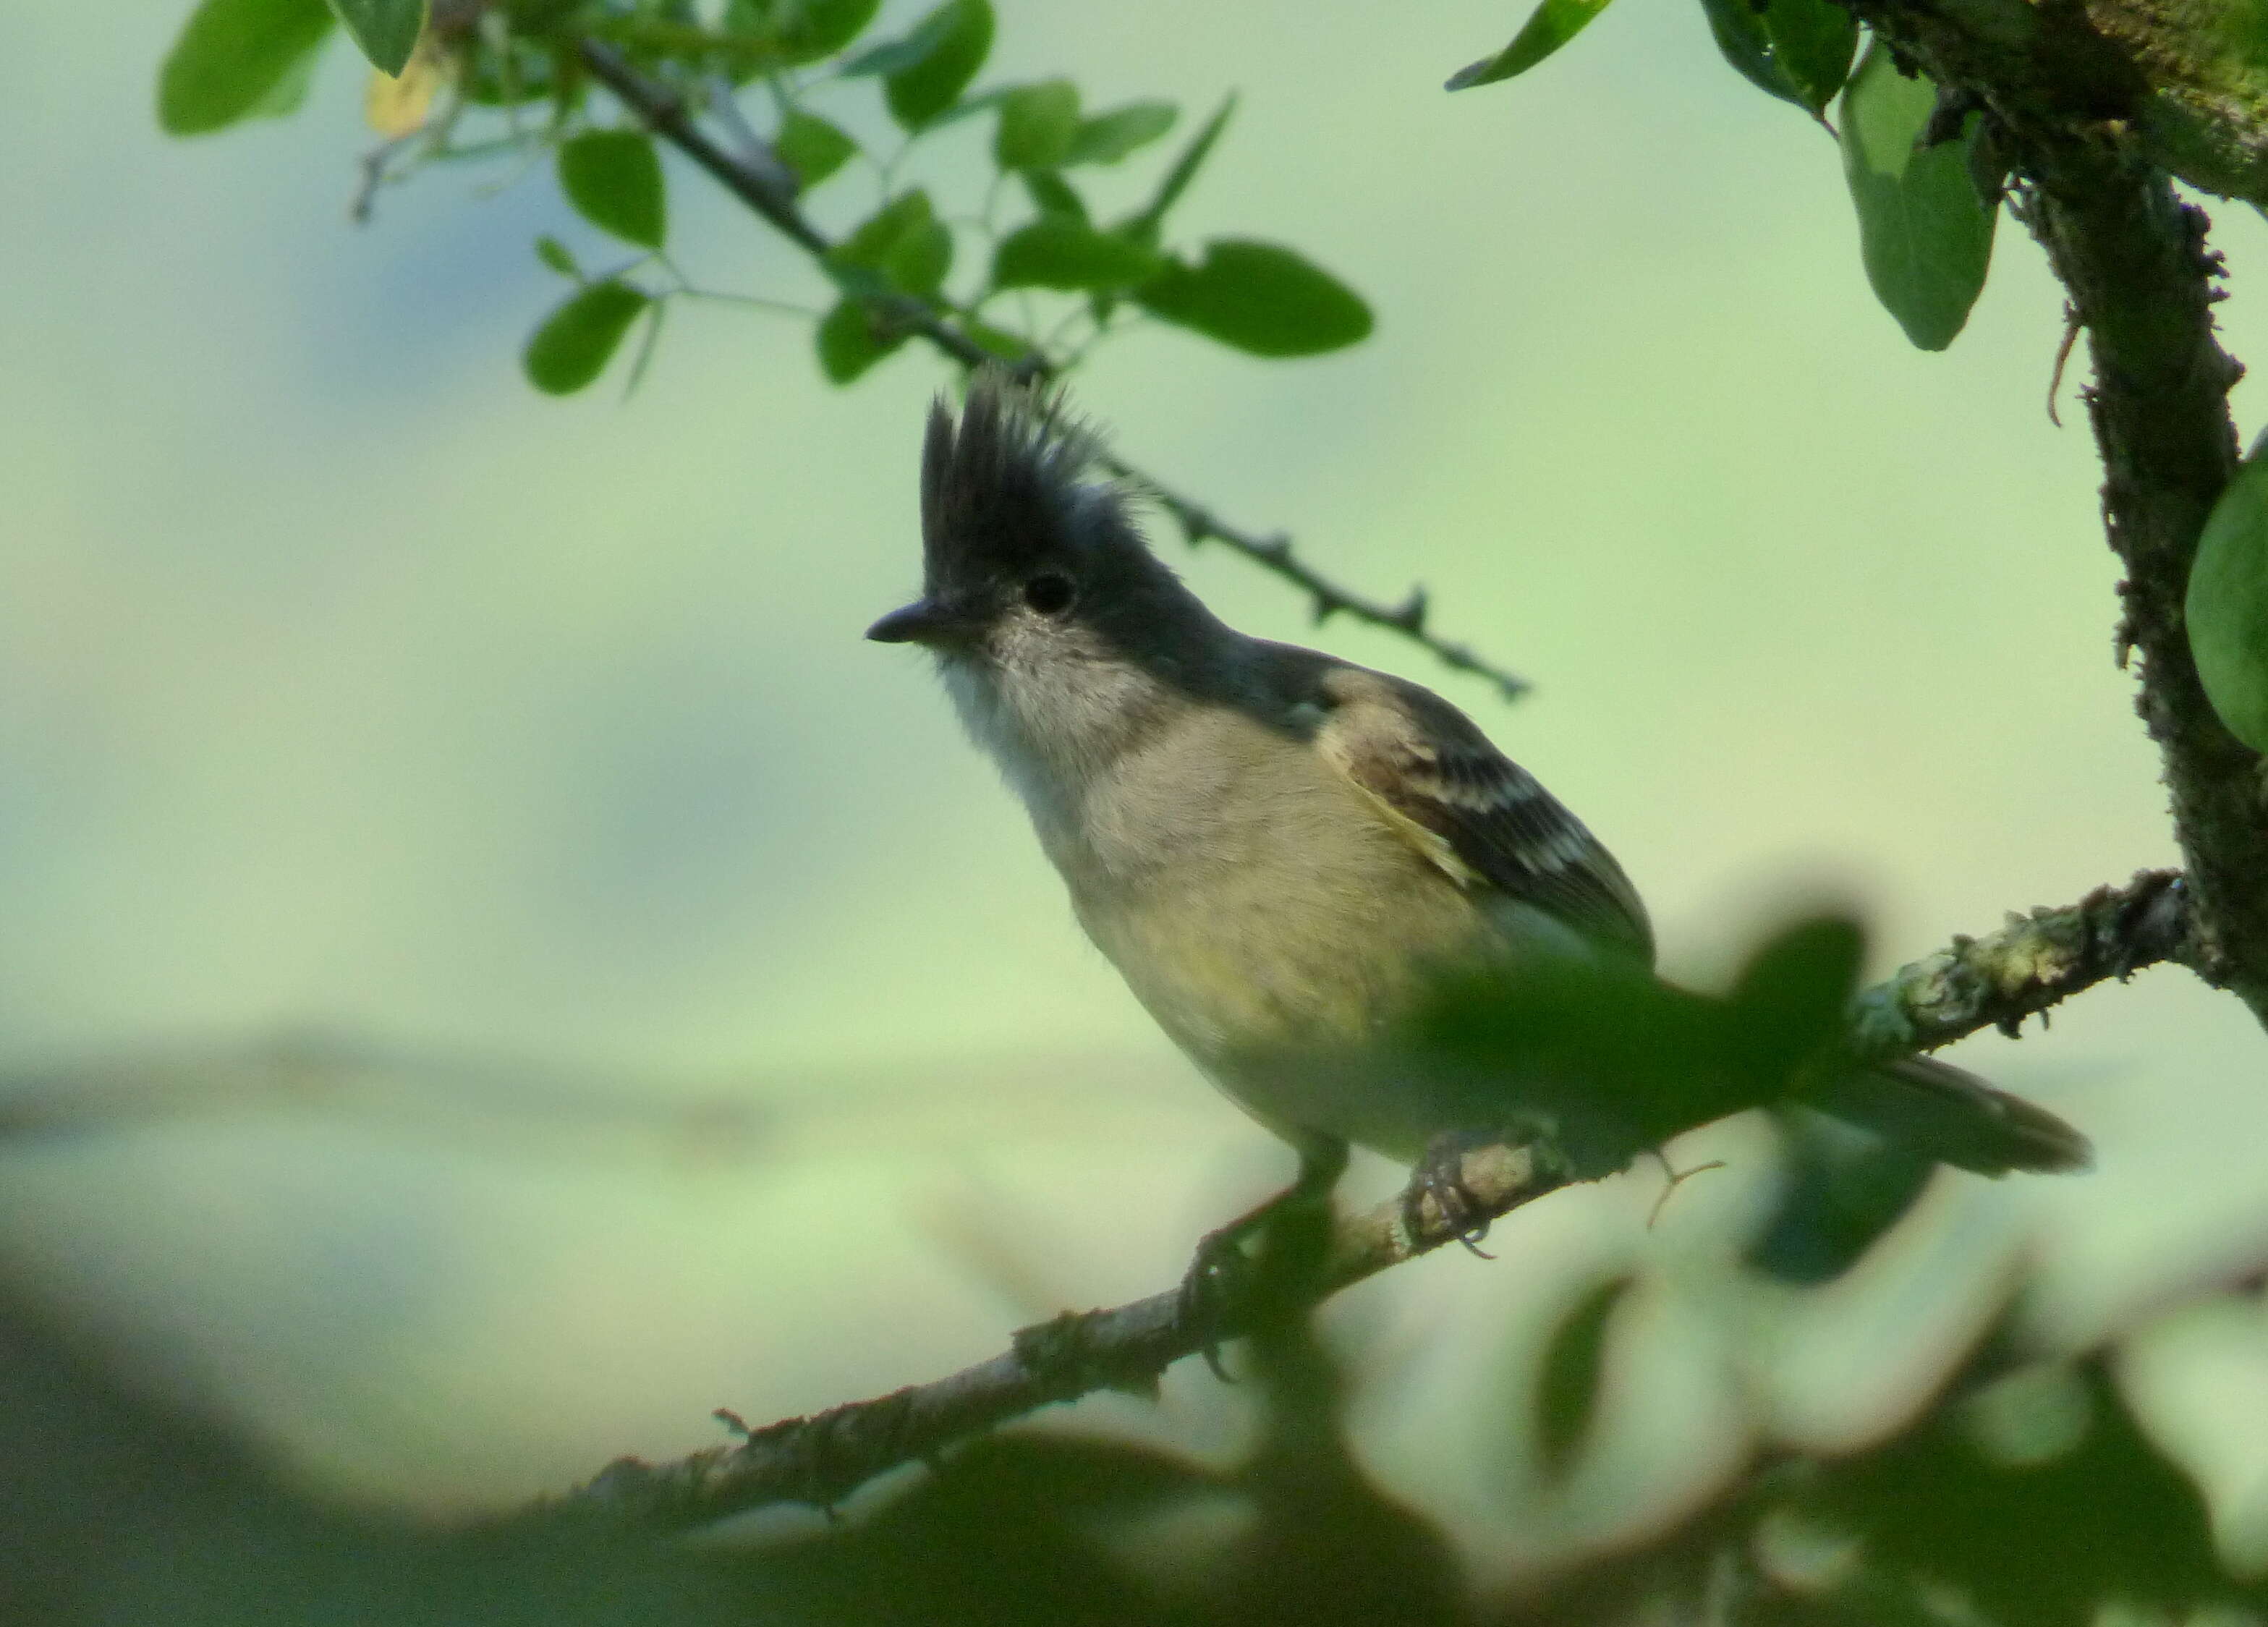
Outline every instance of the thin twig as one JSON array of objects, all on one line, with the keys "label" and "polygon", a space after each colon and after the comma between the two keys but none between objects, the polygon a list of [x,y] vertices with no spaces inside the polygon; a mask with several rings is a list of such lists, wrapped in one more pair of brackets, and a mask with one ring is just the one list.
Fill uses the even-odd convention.
[{"label": "thin twig", "polygon": [[798,210],[792,190],[777,177],[762,172],[726,151],[698,126],[676,92],[637,72],[615,48],[596,39],[582,39],[578,54],[592,73],[657,134],[676,147],[778,231],[815,257],[825,258],[832,246]]},{"label": "thin twig", "polygon": [[[1524,679],[1482,658],[1468,645],[1441,639],[1426,629],[1427,600],[1418,588],[1399,606],[1384,604],[1339,585],[1297,557],[1286,538],[1260,537],[1226,524],[1207,509],[1122,462],[1109,460],[1111,472],[1136,482],[1175,519],[1192,544],[1216,541],[1293,585],[1309,597],[1317,622],[1338,614],[1397,633],[1426,650],[1449,668],[1485,677],[1508,700],[1529,688]],[[678,94],[639,72],[609,44],[585,37],[579,54],[592,73],[649,127],[827,269],[834,246],[800,213],[785,169],[752,165],[715,141],[698,125]],[[930,305],[914,297],[860,292],[885,327],[921,338],[966,368],[1001,364],[1002,359],[955,327]],[[1009,364],[1028,379],[1048,378],[1058,370],[1043,352],[1035,349]]]},{"label": "thin twig", "polygon": [[1285,535],[1258,536],[1231,526],[1204,507],[1166,489],[1150,476],[1112,455],[1101,460],[1110,472],[1140,488],[1177,522],[1191,546],[1211,540],[1263,566],[1310,595],[1314,620],[1319,623],[1336,613],[1396,632],[1425,647],[1447,666],[1487,678],[1506,699],[1515,699],[1530,687],[1524,679],[1481,658],[1469,646],[1443,640],[1430,633],[1425,625],[1430,606],[1424,588],[1416,586],[1399,606],[1369,600],[1336,585],[1298,558]]}]

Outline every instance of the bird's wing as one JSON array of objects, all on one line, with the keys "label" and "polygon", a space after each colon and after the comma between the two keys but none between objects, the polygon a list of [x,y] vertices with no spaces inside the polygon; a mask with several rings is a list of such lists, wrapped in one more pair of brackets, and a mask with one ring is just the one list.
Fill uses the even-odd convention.
[{"label": "bird's wing", "polygon": [[1422,687],[1364,668],[1333,662],[1315,674],[1314,694],[1324,715],[1314,735],[1316,750],[1379,804],[1400,832],[1461,887],[1491,887],[1545,911],[1594,940],[1618,946],[1651,961],[1653,938],[1643,904],[1620,865],[1583,824],[1525,770],[1506,757],[1459,710]]}]

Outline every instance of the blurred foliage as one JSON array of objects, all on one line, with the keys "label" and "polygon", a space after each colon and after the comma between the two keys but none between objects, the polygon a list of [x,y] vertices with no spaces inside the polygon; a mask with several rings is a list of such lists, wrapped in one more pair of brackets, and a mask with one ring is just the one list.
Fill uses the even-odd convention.
[{"label": "blurred foliage", "polygon": [[[2053,1357],[2024,1341],[2011,1278],[1935,1388],[1862,1451],[1820,1457],[1775,1447],[1765,1404],[1745,1387],[1727,1392],[1751,1447],[1676,1517],[1572,1555],[1510,1593],[1475,1584],[1448,1530],[1375,1481],[1349,1437],[1355,1394],[1307,1311],[1331,1258],[1326,1211],[1295,1204],[1262,1232],[1248,1289],[1251,1335],[1233,1351],[1256,1429],[1226,1466],[1146,1445],[1016,1427],[954,1443],[827,1519],[688,1546],[636,1525],[601,1490],[458,1531],[327,1506],[292,1488],[239,1438],[153,1395],[0,1280],[0,1450],[19,1564],[0,1581],[0,1619],[51,1622],[725,1623],[2091,1623],[2109,1600],[2149,1621],[2268,1606],[2268,1587],[2225,1573],[2205,1498],[2137,1421],[2119,1385],[2118,1342]],[[1589,1078],[1588,1094],[1654,1080],[1667,1093],[1635,1115],[1645,1126],[1799,1092],[1822,1055],[1831,1059],[1863,944],[1853,923],[1832,917],[1799,922],[1764,940],[1719,996],[1674,993],[1603,968],[1594,976],[1524,983],[1516,1012],[1452,987],[1417,1030],[1431,1046],[1503,1071],[1550,1063]],[[1515,1500],[1565,1499],[1619,1470],[1606,1446],[1627,1410],[1650,1274],[1616,1270],[1569,1293],[1537,1351],[1474,1395],[1467,1424]],[[1887,1242],[1917,1188],[1845,1191],[1850,1146],[1797,1139],[1789,1194],[1824,1187],[1859,1218],[1840,1231],[1807,1232],[1818,1205],[1791,1203],[1762,1224],[1816,1281]],[[2260,1291],[2249,1266],[2198,1297],[2249,1307]],[[1681,1074],[1714,1080],[1697,1094],[1667,1088]]]},{"label": "blurred foliage", "polygon": [[1441,1099],[1437,1121],[1538,1136],[1579,1181],[1610,1174],[1683,1132],[1752,1108],[1798,1103],[1844,1064],[1845,1013],[1856,990],[1865,938],[1855,921],[1833,916],[1797,922],[1768,938],[1752,952],[1724,997],[1676,988],[1628,956],[1539,956],[1509,965],[1456,968],[1435,979],[1401,1034],[1363,1056],[1294,1056],[1286,1064],[1316,1075],[1349,1068],[1388,1072],[1403,1089],[1430,1089]]},{"label": "blurred foliage", "polygon": [[1589,1289],[1557,1326],[1535,1383],[1537,1443],[1543,1473],[1553,1480],[1564,1479],[1594,1432],[1604,1383],[1609,1321],[1635,1285],[1635,1277],[1616,1275]]},{"label": "blurred foliage", "polygon": [[[1377,1485],[1348,1443],[1346,1380],[1295,1304],[1323,1234],[1290,1224],[1273,1230],[1260,1269],[1276,1275],[1281,1308],[1250,1340],[1244,1380],[1259,1424],[1252,1446],[1224,1469],[1145,1446],[1016,1429],[968,1442],[847,1516],[792,1534],[684,1546],[622,1528],[600,1507],[571,1504],[482,1528],[447,1530],[326,1506],[294,1490],[226,1432],[139,1394],[19,1298],[0,1303],[0,1441],[15,1558],[0,1572],[0,1612],[10,1621],[62,1623],[1708,1623],[1777,1627],[1898,1623],[2024,1627],[2118,1621],[2234,1623],[2268,1620],[2268,1586],[2225,1571],[2205,1499],[2132,1414],[2110,1349],[2053,1360],[2030,1354],[2006,1330],[1987,1331],[1933,1400],[1883,1440],[1837,1458],[1757,1451],[1698,1506],[1506,1593],[1475,1587],[1446,1531]],[[1629,1280],[1616,1277],[1582,1296],[1564,1317],[1534,1389],[1557,1423],[1547,1476],[1580,1469],[1595,1417],[1616,1404],[1608,1372]],[[1473,1417],[1479,1431],[1513,1429],[1516,1408]]]}]

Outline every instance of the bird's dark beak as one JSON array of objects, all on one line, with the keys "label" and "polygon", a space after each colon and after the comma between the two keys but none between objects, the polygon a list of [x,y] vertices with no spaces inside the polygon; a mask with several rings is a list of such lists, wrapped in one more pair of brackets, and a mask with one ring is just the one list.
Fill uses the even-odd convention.
[{"label": "bird's dark beak", "polygon": [[966,642],[981,630],[978,622],[968,611],[933,599],[924,599],[889,613],[874,622],[865,633],[867,639],[886,643],[917,643],[933,645]]}]

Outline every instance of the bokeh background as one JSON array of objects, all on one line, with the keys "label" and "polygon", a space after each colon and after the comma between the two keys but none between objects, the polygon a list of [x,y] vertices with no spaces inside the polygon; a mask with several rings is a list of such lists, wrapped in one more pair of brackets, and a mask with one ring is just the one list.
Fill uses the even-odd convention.
[{"label": "bokeh background", "polygon": [[[911,347],[845,392],[819,382],[806,324],[717,306],[677,310],[642,389],[541,398],[519,377],[517,346],[561,288],[528,250],[541,231],[606,263],[541,166],[437,168],[350,225],[364,69],[335,43],[303,114],[186,143],[156,132],[152,77],[187,5],[148,3],[104,18],[13,0],[0,69],[0,1270],[324,1491],[452,1514],[582,1480],[617,1453],[669,1455],[716,1439],[715,1405],[760,1419],[887,1389],[991,1354],[1020,1322],[1168,1285],[1197,1233],[1273,1187],[1290,1160],[1182,1063],[1080,937],[1019,812],[959,733],[922,661],[858,636],[916,583],[915,446],[944,366]],[[1329,359],[1264,364],[1155,327],[1104,348],[1078,392],[1132,460],[1381,598],[1425,582],[1437,621],[1535,681],[1513,707],[1390,639],[1331,624],[1232,557],[1160,544],[1232,620],[1433,683],[1563,795],[1616,850],[1653,902],[1670,971],[1699,983],[1804,900],[1861,903],[1881,968],[2173,857],[2154,762],[2112,658],[2113,582],[2073,369],[2058,430],[2046,409],[2062,306],[2036,250],[2005,217],[1991,285],[1949,355],[1915,353],[1868,294],[1832,141],[1726,69],[1683,0],[1627,0],[1533,76],[1452,98],[1440,81],[1508,36],[1519,7],[1445,0],[1404,16],[1270,0],[1089,8],[1006,0],[985,84],[1071,73],[1093,105],[1163,94],[1197,118],[1232,86],[1243,103],[1178,225],[1291,242],[1365,291],[1380,320],[1369,342]],[[1685,1186],[1649,1229],[1658,1171],[1553,1198],[1501,1229],[1496,1264],[1447,1253],[1348,1294],[1325,1324],[1359,1373],[1355,1439],[1376,1474],[1468,1535],[1484,1566],[1528,1565],[1690,1501],[1741,1450],[1740,1392],[1785,1439],[1852,1444],[1910,1408],[2020,1255],[2040,1338],[2076,1344],[2200,1271],[2268,1248],[2268,1049],[2236,1005],[2164,971],[2065,1007],[2050,1032],[1967,1043],[1959,1058],[2066,1114],[2097,1139],[2099,1170],[2058,1182],[1943,1178],[1895,1248],[1815,1303],[1732,1303],[1723,1267],[1769,1199],[1767,1137],[1733,1124],[1688,1144],[1734,1167]],[[1545,1326],[1599,1270],[1635,1262],[1653,1283],[1593,1474],[1553,1496],[1519,1489],[1517,1397]],[[2220,1485],[2232,1545],[2260,1521],[2262,1329],[2220,1325],[2164,1338],[2130,1375],[2167,1435]],[[703,283],[819,306],[819,280],[688,171],[671,169],[674,246]],[[1233,1451],[1243,1404],[1198,1372],[1057,1419]],[[2268,231],[2224,206],[2230,349],[2268,356]],[[936,195],[974,207],[990,121],[970,121],[918,160]],[[873,205],[855,173],[817,195],[830,229]],[[1097,187],[1106,204],[1143,194],[1154,155]],[[872,82],[821,107],[871,120]]]}]

